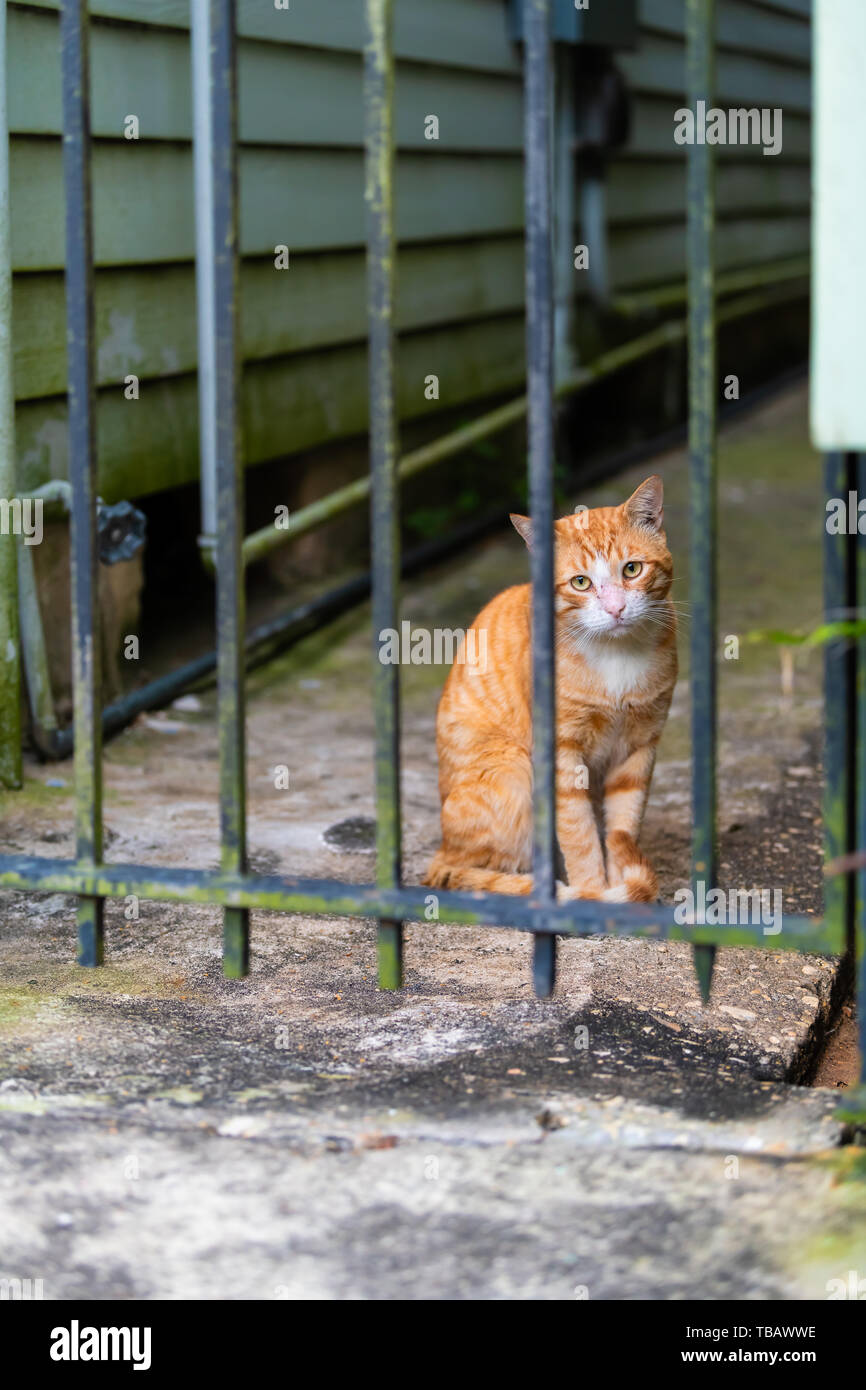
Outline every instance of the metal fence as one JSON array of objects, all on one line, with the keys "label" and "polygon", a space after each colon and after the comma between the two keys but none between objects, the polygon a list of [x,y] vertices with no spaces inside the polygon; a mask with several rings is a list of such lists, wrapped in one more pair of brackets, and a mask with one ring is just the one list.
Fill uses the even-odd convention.
[{"label": "metal fence", "polygon": [[[200,0],[208,19],[194,31],[194,43],[208,42],[210,92],[208,205],[211,211],[209,275],[202,279],[214,328],[213,379],[205,410],[216,461],[216,553],[221,835],[221,866],[214,871],[103,863],[102,711],[97,602],[93,291],[87,1],[63,0],[61,21],[66,217],[75,739],[76,858],[72,861],[0,856],[0,887],[78,894],[79,964],[92,967],[103,962],[103,901],[130,895],[175,902],[220,904],[224,911],[224,972],[235,979],[248,971],[250,910],[361,916],[378,919],[379,984],[393,990],[402,984],[403,924],[425,921],[429,889],[402,884],[398,667],[379,662],[377,633],[397,626],[399,571],[398,455],[394,379],[394,173],[392,0],[368,0],[365,69],[373,608],[372,614],[376,749],[377,875],[372,885],[250,874],[247,863],[245,793],[243,482],[239,419],[236,0]],[[760,924],[683,925],[671,907],[556,901],[553,549],[554,376],[550,94],[552,79],[549,0],[525,0],[526,273],[530,508],[538,541],[531,552],[533,659],[534,887],[528,897],[460,892],[438,892],[438,921],[465,926],[493,925],[532,933],[534,989],[544,998],[555,989],[557,936],[638,936],[691,942],[703,997],[708,999],[716,948],[743,945],[831,954],[854,953],[859,973],[861,1017],[865,1011],[862,924],[866,871],[830,879],[823,920],[785,916],[781,933],[767,937]],[[692,878],[710,888],[716,881],[716,311],[714,265],[714,147],[696,144],[689,147],[688,226],[690,410],[693,800]],[[827,649],[826,846],[832,859],[866,843],[866,692],[866,643]],[[830,617],[866,604],[866,539],[827,535],[824,600]],[[689,103],[713,102],[714,0],[687,0]],[[836,454],[827,460],[827,493],[836,497],[866,478],[863,458]]]}]

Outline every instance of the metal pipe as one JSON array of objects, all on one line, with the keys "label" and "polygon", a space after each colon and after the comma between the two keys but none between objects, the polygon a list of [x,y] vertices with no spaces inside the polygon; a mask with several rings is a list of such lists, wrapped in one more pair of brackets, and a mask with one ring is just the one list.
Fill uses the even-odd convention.
[{"label": "metal pipe", "polygon": [[216,334],[214,317],[215,277],[212,236],[213,192],[211,169],[213,155],[210,110],[210,72],[209,55],[210,33],[209,0],[191,0],[191,57],[196,245],[198,384],[200,442],[201,533],[199,543],[212,565],[217,526],[216,452],[215,429]]},{"label": "metal pipe", "polygon": [[[16,460],[12,330],[12,285],[10,244],[9,155],[6,78],[6,0],[0,0],[0,500],[10,504],[16,495]],[[18,605],[17,543],[10,517],[8,531],[0,530],[0,785],[19,788],[22,782],[21,677],[21,659]]]},{"label": "metal pipe", "polygon": [[[87,0],[61,0],[61,52],[63,99],[63,162],[66,205],[66,249],[65,272],[67,319],[69,468],[72,495],[71,534],[72,659],[75,737],[76,856],[80,864],[99,866],[103,851],[102,793],[102,683],[97,544],[97,479],[94,346],[89,30]],[[97,894],[82,894],[78,906],[78,963],[87,967],[103,964],[103,898]]]},{"label": "metal pipe", "polygon": [[[215,332],[214,391],[208,398],[215,451],[216,511],[216,598],[221,863],[223,874],[245,874],[247,864],[244,651],[244,572],[241,550],[243,534],[243,465],[240,434],[237,131],[236,0],[209,0],[210,119],[211,251],[213,262],[213,324]],[[223,972],[228,979],[246,976],[249,966],[249,912],[245,908],[228,906],[223,913]]]},{"label": "metal pipe", "polygon": [[557,382],[573,373],[576,363],[574,323],[575,287],[574,248],[575,210],[575,166],[574,145],[576,132],[574,79],[575,49],[570,45],[558,44],[555,51],[556,74],[555,91],[556,131],[555,141],[556,163],[555,195],[556,217],[556,244],[555,267],[556,296],[554,322],[555,370]]},{"label": "metal pipe", "polygon": [[[772,285],[786,280],[810,278],[810,257],[806,255],[787,258],[773,264],[720,273],[716,275],[716,299],[738,292]],[[611,306],[614,311],[625,316],[633,316],[644,312],[672,307],[688,301],[688,286],[685,281],[656,288],[612,297]]]},{"label": "metal pipe", "polygon": [[[393,105],[394,101],[393,0],[366,0],[366,37],[364,81],[367,227],[367,289],[369,352],[369,385],[373,676],[377,842],[377,883],[382,890],[398,891],[402,875],[399,752],[399,667],[380,661],[380,634],[396,627],[399,598],[399,499],[397,483],[397,446],[394,371],[394,160]],[[402,985],[403,926],[398,918],[382,918],[378,926],[379,981],[382,988],[396,989]]]},{"label": "metal pipe", "polygon": [[[549,0],[524,0],[524,19],[526,198],[526,342],[528,418],[529,495],[533,532],[530,559],[532,594],[531,624],[532,634],[533,903],[544,911],[555,902],[556,872],[555,785],[555,673],[553,587],[554,504],[553,491],[554,413],[553,302],[550,94],[552,83],[551,9]],[[555,986],[556,946],[554,935],[537,934],[533,945],[533,981],[538,996],[549,997]]]},{"label": "metal pipe", "polygon": [[23,662],[30,714],[30,732],[38,753],[42,758],[51,759],[67,755],[73,751],[74,740],[71,730],[67,731],[68,748],[66,754],[60,752],[58,741],[60,737],[53,698],[49,665],[38,595],[32,548],[21,544],[18,553],[18,580]]},{"label": "metal pipe", "polygon": [[[696,894],[698,882],[714,888],[717,876],[716,775],[717,711],[716,682],[717,607],[716,340],[714,265],[715,196],[715,146],[696,141],[689,147],[687,177],[687,245],[689,305],[690,603],[692,750],[692,879]],[[711,108],[715,85],[715,0],[687,0],[686,9],[688,101],[695,110],[699,101]],[[694,949],[694,961],[704,1003],[709,1000],[714,962],[714,948],[699,946]]]}]

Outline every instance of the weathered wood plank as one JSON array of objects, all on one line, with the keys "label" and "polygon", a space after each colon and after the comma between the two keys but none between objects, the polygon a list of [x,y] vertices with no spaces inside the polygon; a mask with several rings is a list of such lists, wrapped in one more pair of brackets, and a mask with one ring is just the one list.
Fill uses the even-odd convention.
[{"label": "weathered wood plank", "polygon": [[[716,57],[717,80],[715,104],[723,106],[734,105],[783,107],[786,112],[807,113],[812,105],[809,69],[786,66],[757,54],[721,50]],[[618,64],[632,90],[650,94],[665,94],[685,98],[685,48],[679,40],[654,34],[645,34],[636,52],[619,55]]]},{"label": "weathered wood plank", "polygon": [[[247,147],[241,153],[241,244],[244,255],[273,255],[275,245],[287,245],[294,252],[364,245],[363,152],[331,150],[325,159],[318,151]],[[95,253],[98,265],[145,264],[194,258],[192,157],[190,147],[158,143],[104,142],[94,148]],[[498,234],[519,229],[522,223],[522,162],[518,156],[462,156],[433,153],[402,155],[398,163],[400,198],[397,233],[406,241]],[[19,138],[11,142],[13,265],[16,270],[41,270],[61,267],[63,255],[60,140]]]},{"label": "weathered wood plank", "polygon": [[[362,69],[360,55],[249,42],[239,46],[240,139],[248,143],[359,147],[362,124]],[[93,133],[119,140],[130,113],[138,118],[142,140],[189,140],[191,136],[188,39],[185,34],[162,30],[129,31],[114,25],[93,25]],[[441,121],[439,149],[522,150],[522,87],[519,78],[409,64],[401,68],[396,90],[396,139],[402,149],[430,148],[424,134],[424,117],[436,113]],[[10,70],[10,128],[13,133],[60,134],[61,126],[56,22],[52,15],[11,10],[10,41],[17,60]],[[720,104],[783,106],[787,117],[810,109],[809,70],[785,67],[752,54],[720,54],[718,66]],[[647,34],[636,53],[622,55],[621,66],[635,92],[684,100],[684,47],[679,39]],[[274,101],[277,91],[290,91],[292,101]],[[134,42],[135,62],[130,62],[130,45]]]},{"label": "weathered wood plank", "polygon": [[[275,271],[272,260],[246,261],[242,269],[242,347],[245,358],[259,359],[360,340],[366,332],[362,251],[296,255],[291,271]],[[120,380],[129,371],[145,379],[194,370],[196,361],[194,276],[191,264],[160,267],[107,269],[96,277],[96,324],[99,384]],[[398,329],[405,331],[519,310],[524,302],[523,240],[517,236],[402,247],[398,270]],[[21,399],[52,395],[65,390],[65,335],[62,275],[53,273],[15,277],[15,394]],[[719,207],[722,214],[762,211],[775,217],[784,209],[805,217],[809,204],[809,172],[802,166],[783,167],[775,160],[770,167],[732,164],[719,170]],[[609,211],[615,229],[651,218],[683,218],[685,202],[685,170],[676,163],[615,165],[610,176]],[[646,278],[668,278],[669,261],[656,265],[651,244],[640,258],[641,274]],[[580,276],[575,275],[575,291],[581,291]]]},{"label": "weathered wood plank", "polygon": [[[717,35],[719,48],[729,47],[766,55],[780,61],[789,61],[808,66],[811,60],[811,34],[808,24],[800,17],[780,11],[773,12],[753,5],[750,0],[725,0],[717,6]],[[640,0],[639,19],[644,29],[683,37],[685,11],[682,0]]]},{"label": "weathered wood plank", "polygon": [[[507,37],[505,0],[401,0],[395,15],[395,52],[397,57],[494,71],[519,72],[517,52]],[[291,9],[280,11],[261,0],[238,0],[238,34],[270,42],[357,52],[363,48],[363,7],[355,0],[292,0]],[[91,0],[90,11],[95,15],[179,29],[189,29],[189,0]],[[58,10],[58,0],[27,0],[37,9]]]},{"label": "weathered wood plank", "polygon": [[[246,261],[241,272],[241,335],[244,358],[253,360],[361,341],[366,333],[363,251],[298,256],[290,272],[276,272],[271,261]],[[99,385],[121,381],[128,372],[145,379],[196,370],[195,285],[192,265],[104,270],[96,276],[95,310]],[[397,327],[404,332],[523,309],[524,255],[522,237],[506,239],[403,248],[398,261]],[[17,276],[14,295],[16,396],[21,400],[63,393],[66,383],[63,277],[58,273]]]},{"label": "weathered wood plank", "polygon": [[[682,224],[673,225],[620,227],[614,230],[611,237],[610,260],[612,281],[617,290],[636,289],[681,277],[685,251],[685,230]],[[805,215],[766,220],[747,218],[724,222],[717,240],[717,265],[720,270],[729,270],[750,265],[772,263],[784,257],[800,254],[809,249],[810,219]]]},{"label": "weathered wood plank", "polygon": [[[239,116],[241,141],[249,143],[361,147],[362,113],[362,55],[248,41],[239,44]],[[127,115],[138,117],[141,140],[191,140],[190,61],[188,34],[150,28],[132,31],[116,25],[95,23],[92,29],[93,94],[92,125],[96,136],[121,139]],[[518,77],[407,63],[402,69],[396,93],[396,138],[402,148],[430,148],[424,133],[425,116],[436,113],[440,120],[440,148],[522,150],[522,87]],[[55,134],[61,133],[60,73],[56,18],[52,14],[11,10],[10,43],[16,59],[10,70],[9,122],[12,133]],[[279,100],[280,92],[291,92],[291,100]]]},{"label": "weathered wood plank", "polygon": [[[362,152],[335,150],[325,157],[312,150],[244,148],[240,162],[242,203],[241,244],[244,256],[273,256],[276,245],[287,245],[294,254],[364,245]],[[186,146],[111,142],[94,149],[95,255],[100,266],[162,263],[192,260],[194,253],[191,152]],[[463,156],[434,152],[423,154],[404,153],[398,160],[398,236],[403,243],[508,235],[522,228],[522,162],[518,156]],[[62,268],[63,248],[60,141],[38,138],[12,141],[12,252],[14,269],[32,271]],[[617,217],[638,220],[647,214],[674,213],[683,203],[681,158],[641,176],[627,163],[613,162],[611,178]],[[759,174],[722,172],[723,198],[729,183],[731,202],[769,209],[798,182],[796,173],[787,178],[782,159],[767,159],[751,148],[734,150],[738,163],[758,159]],[[672,141],[673,123],[668,109],[666,124]],[[635,178],[635,195],[629,195],[628,178]]]}]

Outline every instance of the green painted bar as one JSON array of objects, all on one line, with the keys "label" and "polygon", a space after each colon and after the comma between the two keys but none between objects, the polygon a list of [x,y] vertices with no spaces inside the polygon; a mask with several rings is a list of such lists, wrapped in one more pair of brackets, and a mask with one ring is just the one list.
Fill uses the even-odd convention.
[{"label": "green painted bar", "polygon": [[[427,925],[429,910],[429,888],[408,886],[390,890],[373,885],[250,875],[230,876],[214,871],[117,864],[93,865],[23,856],[0,856],[0,889],[87,894],[121,899],[130,896],[198,905],[206,903],[257,910],[404,920]],[[541,918],[530,898],[513,895],[443,892],[437,894],[441,922],[470,927],[493,926],[535,933],[553,933],[574,936],[604,935],[656,939],[838,954],[838,934],[825,921],[787,916],[781,932],[768,934],[760,922],[730,926],[689,926],[676,920],[676,909],[665,905],[605,904],[589,901],[552,903]]]},{"label": "green painted bar", "polygon": [[[17,493],[15,435],[15,405],[13,385],[12,301],[10,253],[10,226],[6,70],[6,0],[0,0],[0,503],[9,504]],[[18,540],[11,525],[0,529],[0,785],[12,788],[20,787],[22,779],[21,676],[21,657],[18,604],[17,559]]]},{"label": "green painted bar", "polygon": [[[401,882],[400,739],[400,667],[380,661],[379,634],[398,625],[400,563],[394,344],[394,113],[393,0],[366,0],[365,101],[368,313],[369,333],[369,416],[371,503],[372,635],[377,843],[377,882],[382,889],[395,890]],[[402,926],[399,919],[384,918],[379,922],[379,981],[381,988],[398,989],[402,984]]]},{"label": "green painted bar", "polygon": [[[72,670],[74,698],[75,757],[74,766],[76,850],[79,860],[98,866],[103,854],[102,786],[102,682],[96,517],[97,453],[94,383],[93,280],[93,234],[91,168],[88,0],[63,0],[61,32],[63,79],[65,209],[70,480],[71,484],[71,544]],[[81,894],[78,905],[78,964],[89,967],[102,965],[104,951],[103,900],[99,895]]]},{"label": "green painted bar", "polygon": [[[824,649],[824,797],[823,814],[825,857],[827,862],[848,854],[853,848],[854,787],[852,749],[856,749],[854,652],[845,640],[828,643]],[[824,602],[826,622],[850,617],[856,601],[856,575],[854,571],[854,544],[848,533],[832,534],[825,525],[824,544]],[[838,874],[825,879],[824,919],[835,936],[839,955],[845,950],[853,915],[854,882],[851,874]],[[825,497],[847,497],[849,490],[858,486],[851,454],[835,451],[825,456]]]},{"label": "green painted bar", "polygon": [[[215,555],[217,597],[218,727],[219,731],[221,863],[224,874],[240,874],[246,870],[246,767],[244,659],[245,595],[241,549],[244,525],[243,458],[239,397],[238,284],[239,239],[238,224],[236,21],[235,0],[195,0],[208,11],[210,42],[210,75],[212,251],[214,274],[213,317],[216,331],[215,386],[210,398],[215,417],[211,431],[215,447],[217,524]],[[223,931],[223,971],[227,978],[241,978],[249,972],[249,916],[247,908],[225,907]]]},{"label": "green painted bar", "polygon": [[[554,580],[554,464],[555,442],[554,387],[554,295],[551,94],[554,83],[551,0],[521,0],[523,17],[525,90],[526,328],[528,492],[534,539],[530,548],[531,610],[533,838],[532,859],[532,899],[541,921],[556,896],[556,726]],[[532,981],[537,995],[545,999],[554,993],[557,957],[555,935],[536,934],[533,945]]]},{"label": "green painted bar", "polygon": [[[688,149],[688,172],[689,402],[691,662],[693,820],[692,875],[696,893],[699,881],[711,889],[717,882],[716,774],[717,515],[716,510],[716,322],[714,237],[715,229],[715,146],[696,142]],[[686,0],[688,102],[693,111],[699,99],[712,107],[715,89],[715,0]],[[694,961],[703,1000],[709,1000],[714,962],[713,948],[696,947]]]}]

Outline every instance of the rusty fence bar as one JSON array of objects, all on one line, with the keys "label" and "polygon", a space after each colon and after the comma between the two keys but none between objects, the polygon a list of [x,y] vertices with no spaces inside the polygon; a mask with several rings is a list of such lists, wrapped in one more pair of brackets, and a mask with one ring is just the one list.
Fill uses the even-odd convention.
[{"label": "rusty fence bar", "polygon": [[[246,803],[244,661],[244,572],[241,557],[244,519],[239,389],[240,362],[239,351],[236,0],[209,0],[211,149],[212,258],[214,282],[213,316],[216,334],[213,442],[215,447],[217,520],[216,557],[218,710],[220,769],[221,866],[225,874],[241,875],[246,871]],[[244,907],[224,908],[224,975],[238,979],[247,973],[249,957],[249,912]]]},{"label": "rusty fence bar", "polygon": [[[7,11],[6,0],[0,0],[0,506],[11,507],[17,491],[16,469],[14,368],[12,338],[12,292],[9,184],[9,147],[7,113]],[[17,570],[17,540],[12,525],[0,527],[0,787],[21,787],[22,781],[21,671],[22,667],[19,614],[19,592]]]},{"label": "rusty fence bar", "polygon": [[[846,860],[866,846],[866,638],[841,638],[828,642],[824,649],[824,780],[823,815],[825,861]],[[846,954],[854,977],[861,1060],[859,1087],[848,1089],[841,1097],[840,1118],[866,1119],[866,953],[864,949],[864,912],[866,908],[866,868],[842,872],[831,872],[825,880],[823,920],[834,954]],[[836,533],[825,523],[823,552],[825,622],[830,624],[863,616],[866,606],[866,541],[860,534]],[[866,484],[866,459],[855,452],[834,451],[824,455],[824,482],[826,498],[849,498],[853,491],[863,497]]]},{"label": "rusty fence bar", "polygon": [[[365,56],[367,254],[371,509],[372,657],[375,718],[375,767],[377,838],[377,885],[384,890],[398,890],[401,880],[401,830],[399,758],[399,666],[383,663],[380,659],[380,634],[397,626],[400,565],[394,346],[394,148],[393,125],[394,85],[393,42],[394,0],[366,0],[367,38]],[[383,988],[399,988],[402,982],[402,924],[398,919],[381,918],[378,929],[379,982]]]},{"label": "rusty fence bar", "polygon": [[[525,65],[526,341],[528,417],[529,495],[532,530],[530,553],[532,590],[531,626],[532,638],[533,902],[541,918],[555,900],[556,878],[555,781],[555,665],[553,595],[554,575],[553,545],[554,509],[553,478],[554,417],[553,252],[551,143],[552,49],[550,0],[524,0]],[[534,940],[533,975],[536,992],[543,998],[552,994],[555,985],[556,943],[554,935],[538,934]]]},{"label": "rusty fence bar", "polygon": [[[855,764],[851,755],[856,746],[855,648],[845,638],[827,643],[824,652],[824,689],[825,703],[823,828],[826,860],[831,861],[847,854],[854,846]],[[853,618],[856,607],[855,549],[853,540],[847,533],[833,534],[825,527],[823,564],[825,621],[832,622]],[[854,884],[850,874],[834,874],[825,881],[824,920],[837,939],[839,952],[843,951],[853,915]],[[857,486],[853,455],[842,452],[827,453],[824,466],[826,496],[848,498],[849,490]]]},{"label": "rusty fence bar", "polygon": [[[689,417],[691,662],[690,679],[692,744],[692,880],[697,900],[699,882],[708,890],[717,884],[716,697],[717,619],[716,396],[715,229],[715,146],[695,141],[688,149],[687,206]],[[715,0],[686,0],[687,86],[689,105],[696,110],[698,100],[711,107],[715,83]],[[709,999],[714,961],[714,948],[700,945],[693,952],[702,998]]]},{"label": "rusty fence bar", "polygon": [[[63,103],[63,162],[66,203],[66,273],[68,380],[69,463],[72,498],[71,538],[74,718],[74,780],[76,811],[76,855],[81,865],[100,865],[103,849],[102,798],[102,685],[96,523],[97,470],[94,380],[93,265],[89,56],[89,24],[86,0],[63,0],[61,15],[61,48]],[[101,965],[104,951],[103,900],[98,894],[83,894],[78,903],[78,963],[87,966]]]}]

